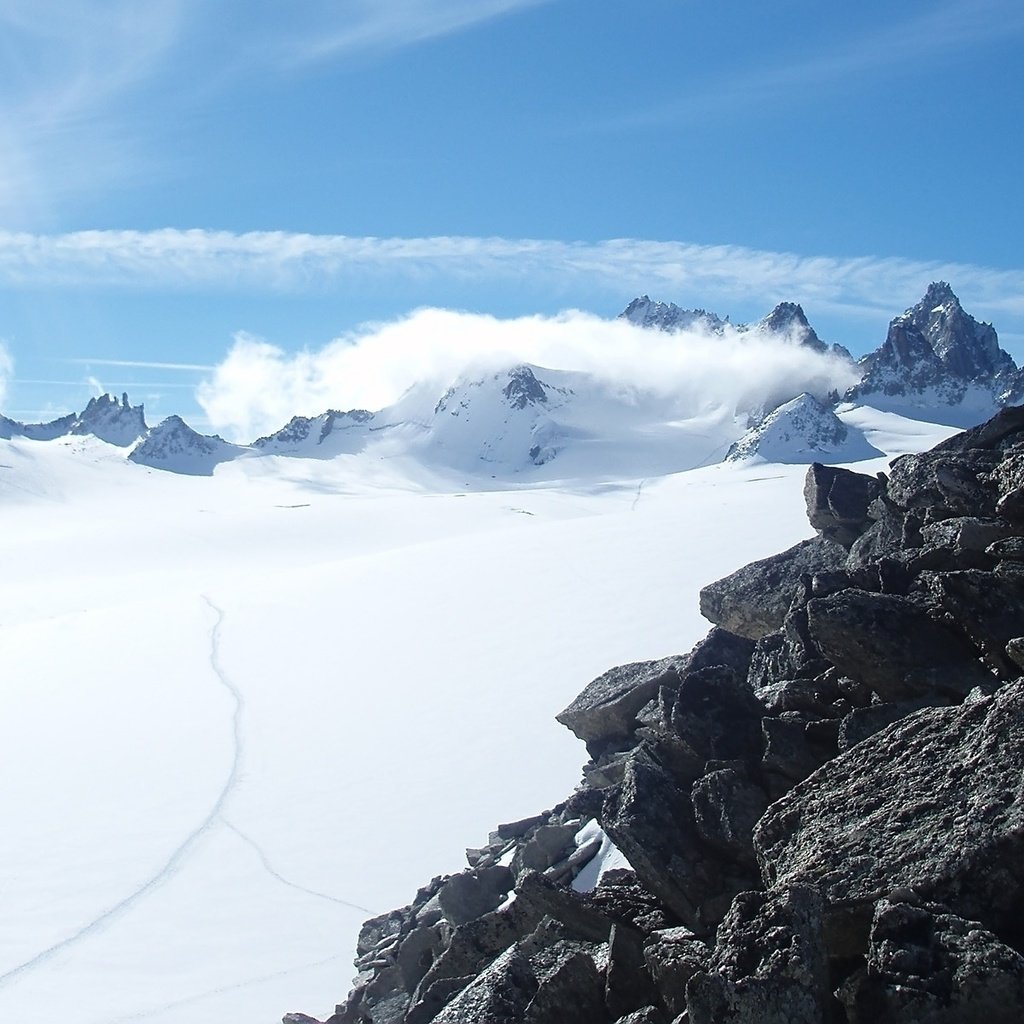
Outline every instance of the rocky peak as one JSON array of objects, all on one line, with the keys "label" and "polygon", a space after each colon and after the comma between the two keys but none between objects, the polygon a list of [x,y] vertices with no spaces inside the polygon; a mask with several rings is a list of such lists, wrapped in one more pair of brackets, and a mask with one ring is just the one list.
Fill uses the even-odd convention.
[{"label": "rocky peak", "polygon": [[807,319],[801,305],[788,301],[777,304],[756,326],[763,332],[789,335],[800,344],[819,352],[827,351],[827,345],[821,341]]},{"label": "rocky peak", "polygon": [[215,435],[209,436],[200,434],[192,428],[179,416],[173,415],[161,421],[129,455],[129,460],[138,464],[188,475],[210,475],[217,464],[235,457],[245,450],[240,446],[232,444]]},{"label": "rocky peak", "polygon": [[547,404],[547,395],[543,385],[538,380],[530,367],[523,364],[508,371],[508,382],[501,391],[513,409],[524,409],[528,405]]},{"label": "rocky peak", "polygon": [[728,322],[715,314],[702,309],[684,309],[673,303],[666,303],[652,300],[646,294],[632,300],[619,315],[619,319],[624,319],[637,326],[672,332],[691,328],[695,328],[720,334]]},{"label": "rocky peak", "polygon": [[148,430],[144,416],[144,405],[131,406],[126,392],[119,401],[108,393],[91,399],[83,411],[70,426],[68,433],[76,435],[92,435],[108,443],[123,447],[128,447],[147,434]]},{"label": "rocky peak", "polygon": [[964,311],[958,299],[947,282],[933,282],[928,288],[923,299],[893,322],[909,321],[919,330],[947,371],[966,379],[999,374],[1016,369],[1013,359],[999,348],[997,333],[991,324],[980,322]]}]

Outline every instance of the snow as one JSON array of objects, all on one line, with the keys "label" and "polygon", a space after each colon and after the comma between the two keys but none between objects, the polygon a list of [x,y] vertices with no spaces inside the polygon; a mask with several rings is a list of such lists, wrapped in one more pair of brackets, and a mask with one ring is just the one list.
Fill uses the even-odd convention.
[{"label": "snow", "polygon": [[[802,500],[803,465],[716,465],[681,473],[585,474],[602,463],[623,469],[641,445],[573,457],[575,475],[525,474],[522,487],[405,457],[247,458],[218,465],[209,477],[180,476],[132,464],[121,450],[89,436],[0,442],[0,553],[6,581],[0,597],[0,821],[0,1019],[63,1019],[79,1024],[274,1021],[293,1009],[325,1017],[348,990],[356,933],[363,918],[405,904],[431,875],[462,869],[464,848],[479,846],[496,824],[536,813],[565,797],[578,781],[586,751],[553,717],[593,678],[612,665],[687,651],[708,629],[696,610],[699,586],[809,536]],[[887,452],[925,445],[943,429],[853,408],[840,416]],[[667,442],[642,470],[671,464]]]}]

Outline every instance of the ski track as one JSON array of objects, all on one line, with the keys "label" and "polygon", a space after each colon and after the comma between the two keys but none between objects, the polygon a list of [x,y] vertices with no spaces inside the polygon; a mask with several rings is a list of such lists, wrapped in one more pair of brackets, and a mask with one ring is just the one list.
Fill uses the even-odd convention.
[{"label": "ski track", "polygon": [[247,979],[180,999],[164,1005],[96,1023],[97,1024],[128,1024],[133,1021],[141,1021],[185,1006],[192,1005],[217,996],[288,976],[303,971],[323,966],[341,959],[345,955],[341,953],[312,962],[306,963],[269,974]]},{"label": "ski track", "polygon": [[647,482],[647,478],[644,478],[639,481],[631,506],[631,512],[635,512],[641,497],[644,486]]},{"label": "ski track", "polygon": [[244,698],[224,672],[220,660],[220,637],[225,614],[208,596],[202,598],[217,616],[210,637],[209,664],[220,685],[227,690],[235,705],[232,718],[233,734],[233,755],[230,771],[212,808],[203,820],[175,849],[160,870],[147,881],[74,933],[0,975],[0,987],[44,963],[59,953],[98,932],[173,876],[182,865],[192,850],[221,817],[222,812],[238,781],[242,752],[241,720],[244,707]]},{"label": "ski track", "polygon": [[282,875],[274,868],[262,847],[248,835],[244,833],[228,820],[222,817],[223,824],[234,833],[255,852],[268,874],[284,885],[295,890],[342,906],[351,910],[373,916],[378,912],[365,907],[337,897],[311,889],[294,882]]}]

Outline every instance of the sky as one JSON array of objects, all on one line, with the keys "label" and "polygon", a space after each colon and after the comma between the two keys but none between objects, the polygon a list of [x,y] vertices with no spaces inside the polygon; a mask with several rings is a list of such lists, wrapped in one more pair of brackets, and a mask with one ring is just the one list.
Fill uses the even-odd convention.
[{"label": "sky", "polygon": [[[107,389],[146,403],[149,422],[179,412],[201,430],[224,427],[201,401],[238,345],[261,345],[290,370],[398,324],[423,324],[423,351],[448,350],[426,308],[514,322],[539,316],[574,325],[574,345],[588,344],[571,309],[610,319],[638,293],[751,321],[782,300],[800,301],[821,336],[861,354],[881,343],[888,320],[918,299],[931,279],[949,280],[970,312],[995,324],[1006,350],[1024,362],[1024,206],[1021,196],[1024,7],[1015,0],[939,0],[837,5],[801,0],[720,4],[691,0],[309,0],[284,6],[265,0],[0,0],[0,410],[25,422],[61,415]],[[318,391],[296,396],[296,413],[315,414]]]}]

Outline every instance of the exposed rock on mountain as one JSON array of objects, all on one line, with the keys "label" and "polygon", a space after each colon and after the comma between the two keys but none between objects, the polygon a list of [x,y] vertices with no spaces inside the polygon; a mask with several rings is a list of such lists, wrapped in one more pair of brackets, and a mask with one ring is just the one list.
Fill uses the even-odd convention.
[{"label": "exposed rock on mountain", "polygon": [[143,405],[130,406],[126,392],[119,403],[117,399],[107,394],[91,399],[84,410],[70,426],[68,433],[79,435],[92,435],[102,440],[120,447],[128,447],[147,434],[148,428],[145,421]]},{"label": "exposed rock on mountain", "polygon": [[149,432],[147,437],[128,455],[129,460],[138,464],[188,475],[210,475],[219,463],[233,459],[246,450],[242,447],[225,441],[217,436],[200,435],[176,415],[167,418]]},{"label": "exposed rock on mountain", "polygon": [[352,410],[345,412],[329,410],[316,417],[295,416],[283,427],[271,435],[259,438],[253,442],[253,447],[267,454],[298,455],[309,457],[322,455],[331,456],[338,454],[341,446],[351,450],[359,450],[374,418],[373,413],[363,410]]},{"label": "exposed rock on mountain", "polygon": [[131,406],[125,393],[119,401],[108,393],[90,400],[81,414],[70,414],[46,423],[25,424],[0,416],[0,438],[9,439],[23,437],[30,440],[47,441],[69,435],[90,435],[120,447],[129,447],[147,434],[148,428],[145,422],[143,405]]},{"label": "exposed rock on mountain", "polygon": [[806,392],[785,403],[770,413],[731,447],[726,457],[727,461],[743,461],[755,458],[778,463],[806,463],[812,460],[828,462],[849,462],[878,457],[881,453],[869,443],[861,432],[844,424],[833,411]]},{"label": "exposed rock on mountain", "polygon": [[891,322],[886,339],[878,349],[861,360],[863,380],[848,393],[847,399],[920,417],[926,409],[955,425],[966,425],[989,416],[1019,387],[1017,368],[1012,358],[999,347],[997,335],[991,324],[981,323],[965,312],[949,285],[944,282],[931,283],[923,299]]},{"label": "exposed rock on mountain", "polygon": [[[806,489],[810,519],[824,535],[706,587],[701,606],[719,625],[688,655],[610,670],[558,716],[588,743],[585,781],[564,804],[533,819],[499,827],[461,875],[435,879],[404,909],[367,922],[360,938],[357,985],[329,1024],[449,1021],[777,1024],[981,1024],[1017,1020],[1024,1008],[1024,791],[1024,677],[1024,409],[1013,408],[925,454],[896,459],[889,480],[814,465]],[[617,846],[615,870],[590,870],[610,856]]]},{"label": "exposed rock on mountain", "polygon": [[672,331],[695,329],[710,333],[721,333],[728,323],[715,314],[701,309],[684,310],[673,303],[653,301],[646,294],[631,301],[619,317],[641,327]]}]

